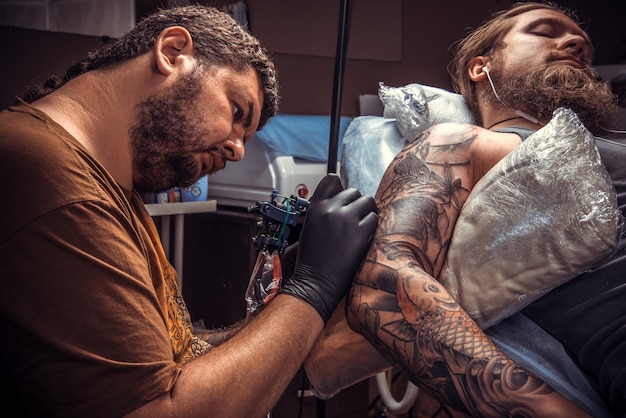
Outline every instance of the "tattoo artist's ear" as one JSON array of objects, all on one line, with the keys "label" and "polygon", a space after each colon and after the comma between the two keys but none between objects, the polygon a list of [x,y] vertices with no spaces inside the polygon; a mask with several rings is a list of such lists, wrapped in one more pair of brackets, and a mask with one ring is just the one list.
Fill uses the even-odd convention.
[{"label": "tattoo artist's ear", "polygon": [[475,82],[482,82],[487,79],[487,75],[485,71],[484,72],[484,67],[488,67],[489,65],[486,59],[482,56],[478,56],[471,59],[468,64],[468,73],[471,80]]},{"label": "tattoo artist's ear", "polygon": [[185,67],[193,58],[193,44],[191,35],[184,27],[174,26],[165,29],[161,32],[154,45],[154,51],[156,70],[165,75],[169,75],[178,67]]}]

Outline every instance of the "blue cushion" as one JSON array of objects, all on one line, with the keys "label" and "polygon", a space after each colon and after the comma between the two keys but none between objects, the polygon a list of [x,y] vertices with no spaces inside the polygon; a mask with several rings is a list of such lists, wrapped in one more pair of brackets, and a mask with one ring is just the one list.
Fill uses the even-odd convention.
[{"label": "blue cushion", "polygon": [[[278,114],[270,119],[268,123],[254,136],[282,154],[315,162],[327,162],[329,150],[331,120],[330,116],[308,115]],[[337,159],[341,159],[341,142],[344,134],[352,118],[341,116],[339,123],[338,154]]]}]

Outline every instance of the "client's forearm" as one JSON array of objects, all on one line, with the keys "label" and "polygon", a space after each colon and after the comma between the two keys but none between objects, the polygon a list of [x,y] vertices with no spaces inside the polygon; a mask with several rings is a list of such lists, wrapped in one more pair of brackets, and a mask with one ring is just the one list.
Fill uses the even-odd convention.
[{"label": "client's forearm", "polygon": [[363,280],[357,280],[351,291],[347,316],[350,325],[364,336],[417,386],[447,405],[472,416],[488,417],[493,416],[548,416],[553,413],[562,416],[587,416],[584,412],[568,401],[541,380],[524,370],[507,357],[491,342],[474,322],[439,283],[421,270],[411,267],[397,268],[369,261],[363,265],[362,273],[380,278],[376,284]]}]

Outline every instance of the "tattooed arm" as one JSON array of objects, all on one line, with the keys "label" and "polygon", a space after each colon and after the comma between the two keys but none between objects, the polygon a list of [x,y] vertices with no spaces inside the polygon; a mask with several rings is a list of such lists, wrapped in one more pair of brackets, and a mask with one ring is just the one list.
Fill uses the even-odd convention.
[{"label": "tattooed arm", "polygon": [[515,135],[494,133],[471,125],[446,124],[435,126],[406,147],[393,161],[383,177],[376,196],[379,209],[379,224],[367,255],[348,296],[347,318],[352,328],[363,335],[417,386],[451,407],[473,416],[546,416],[551,413],[566,416],[587,416],[584,412],[568,401],[541,380],[525,371],[502,353],[436,280],[444,261],[453,229],[461,208],[474,184],[491,167],[520,142]]}]

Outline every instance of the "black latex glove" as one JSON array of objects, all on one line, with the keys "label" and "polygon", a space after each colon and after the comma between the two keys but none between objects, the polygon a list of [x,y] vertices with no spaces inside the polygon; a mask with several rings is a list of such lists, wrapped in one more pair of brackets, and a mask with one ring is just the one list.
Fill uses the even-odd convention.
[{"label": "black latex glove", "polygon": [[352,188],[344,190],[339,178],[336,174],[328,174],[321,181],[312,196],[297,246],[289,249],[297,251],[294,273],[283,287],[281,293],[291,294],[304,300],[313,306],[320,314],[325,324],[347,291],[354,275],[364,256],[377,224],[376,205],[372,196],[361,196],[360,192]]}]

